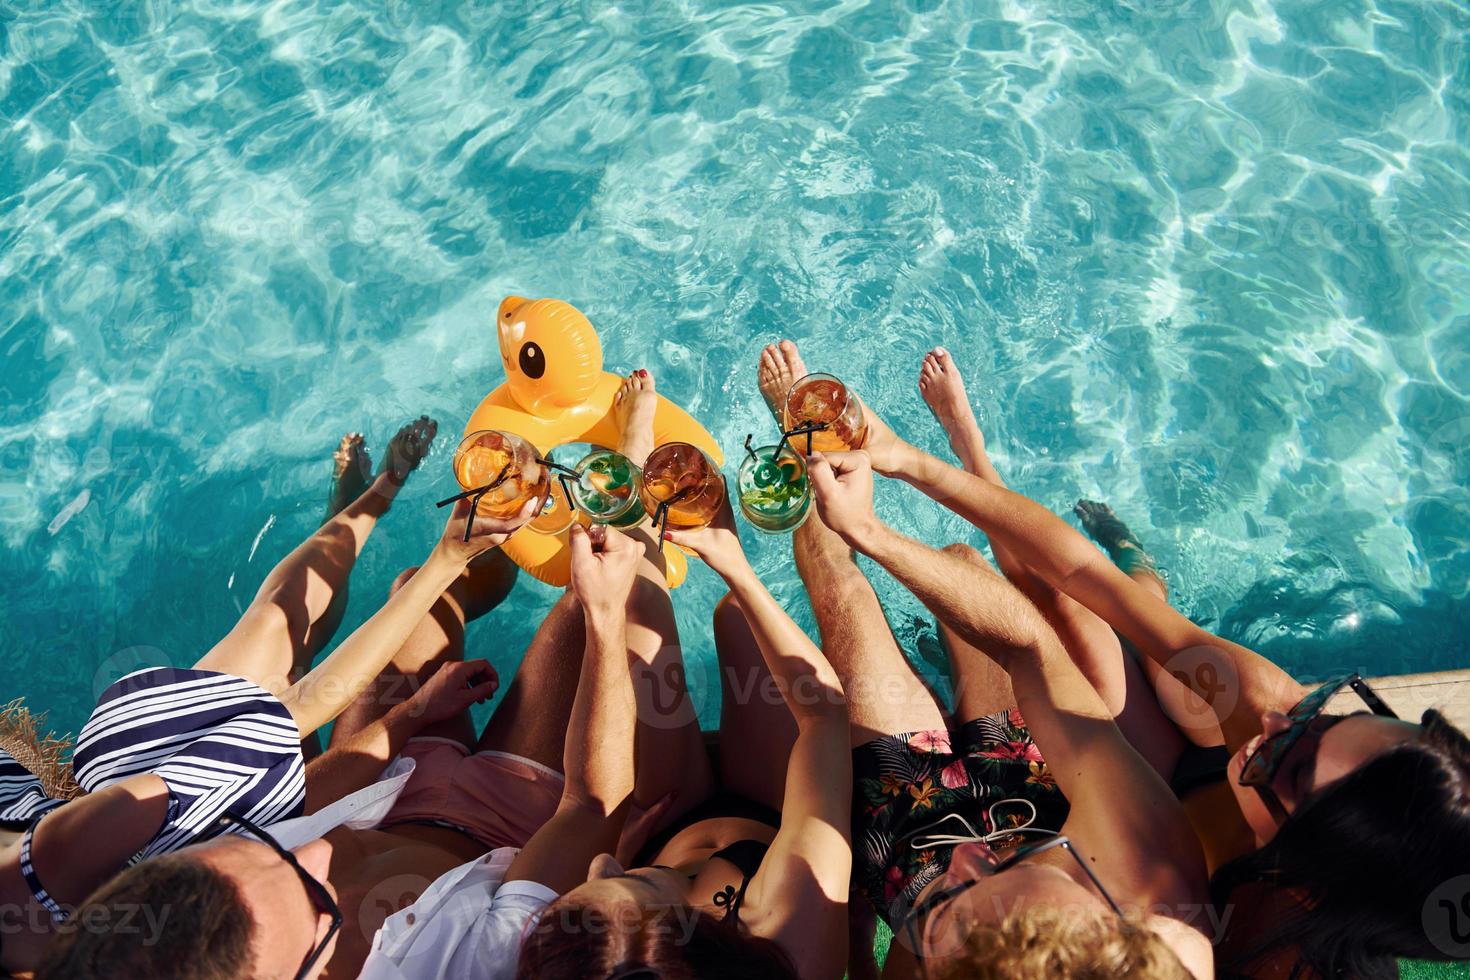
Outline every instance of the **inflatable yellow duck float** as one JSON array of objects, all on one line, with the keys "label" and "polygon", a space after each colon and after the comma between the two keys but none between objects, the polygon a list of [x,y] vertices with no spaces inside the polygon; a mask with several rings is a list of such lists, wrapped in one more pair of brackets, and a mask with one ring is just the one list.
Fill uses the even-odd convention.
[{"label": "inflatable yellow duck float", "polygon": [[[507,380],[485,397],[468,420],[464,434],[490,429],[512,432],[530,441],[543,456],[566,443],[587,443],[615,449],[621,441],[612,402],[624,379],[603,369],[603,354],[598,334],[586,316],[564,300],[510,297],[501,302],[497,317],[498,344]],[[571,578],[567,527],[550,534],[544,528],[549,522],[537,521],[521,529],[502,546],[506,554],[537,579],[555,586],[566,586]],[[724,459],[713,437],[685,411],[659,394],[654,421],[655,446],[678,440],[698,446],[721,466]],[[667,575],[671,589],[682,583],[688,567],[681,550],[666,548]],[[557,487],[555,506],[566,506],[564,494]]]}]

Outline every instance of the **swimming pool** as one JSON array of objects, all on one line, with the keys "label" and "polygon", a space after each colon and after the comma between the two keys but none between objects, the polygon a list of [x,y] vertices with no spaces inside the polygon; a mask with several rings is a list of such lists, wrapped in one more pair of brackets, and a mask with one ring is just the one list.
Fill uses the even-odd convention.
[{"label": "swimming pool", "polygon": [[[1463,4],[1196,0],[776,3],[201,0],[120,6],[104,0],[5,0],[0,78],[0,540],[0,643],[8,656],[0,697],[26,695],[74,730],[104,683],[145,661],[188,665],[230,627],[270,566],[320,521],[331,451],[342,432],[360,428],[377,450],[404,419],[428,411],[447,434],[361,557],[345,629],[372,612],[397,570],[421,559],[436,535],[455,433],[480,398],[501,380],[491,321],[506,293],[569,299],[600,327],[609,371],[644,366],[733,453],[747,433],[773,432],[752,380],[759,346],[784,334],[800,342],[810,367],[837,371],[904,434],[935,451],[944,445],[914,390],[921,353],[943,342],[964,366],[999,468],[1015,487],[1062,511],[1083,494],[1111,501],[1172,573],[1177,604],[1201,621],[1311,676],[1345,665],[1376,674],[1465,666],[1470,572],[1470,75]],[[704,718],[715,716],[708,619],[721,590],[700,567],[675,599]],[[508,674],[554,593],[524,578],[506,608],[469,640]],[[879,507],[901,529],[935,542],[975,537],[958,519],[891,485]],[[775,593],[811,626],[784,537],[745,536]],[[892,625],[911,652],[930,626],[914,599],[880,581]]]}]

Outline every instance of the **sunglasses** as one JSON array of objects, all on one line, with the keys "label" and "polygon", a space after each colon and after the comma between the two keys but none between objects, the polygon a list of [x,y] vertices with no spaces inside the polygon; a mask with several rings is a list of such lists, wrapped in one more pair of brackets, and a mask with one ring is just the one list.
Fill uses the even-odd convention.
[{"label": "sunglasses", "polygon": [[1065,850],[1074,860],[1115,914],[1122,918],[1124,913],[1077,850],[1068,837],[1059,835],[1041,842],[1020,846],[992,865],[987,873],[941,890],[923,900],[904,918],[901,929],[909,940],[911,949],[918,960],[923,961],[921,921],[948,904],[986,879],[1002,873],[1041,853],[1058,848]]},{"label": "sunglasses", "polygon": [[1274,782],[1287,756],[1307,732],[1315,727],[1319,735],[1348,716],[1332,717],[1327,725],[1316,725],[1332,698],[1345,687],[1350,687],[1376,716],[1396,719],[1398,717],[1358,674],[1354,673],[1329,680],[1299,701],[1286,715],[1290,724],[1288,728],[1263,740],[1245,761],[1238,781],[1241,786],[1254,788],[1273,817],[1279,822],[1286,820],[1289,815],[1274,788]]},{"label": "sunglasses", "polygon": [[340,929],[343,919],[341,910],[324,885],[303,868],[293,853],[285,848],[267,832],[245,818],[226,812],[215,823],[213,829],[217,832],[238,828],[268,846],[295,871],[317,911],[330,917],[331,925],[322,939],[312,950],[296,974],[296,980],[305,980]]}]

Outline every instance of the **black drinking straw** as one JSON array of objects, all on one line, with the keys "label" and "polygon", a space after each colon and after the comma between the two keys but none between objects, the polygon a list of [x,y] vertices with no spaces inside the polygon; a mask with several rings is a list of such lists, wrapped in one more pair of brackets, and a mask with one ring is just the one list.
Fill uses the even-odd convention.
[{"label": "black drinking straw", "polygon": [[511,464],[507,463],[491,483],[465,491],[461,493],[437,502],[436,507],[442,507],[468,497],[473,497],[463,540],[467,543],[472,533],[473,523],[479,502],[485,494],[501,485],[507,477]]},{"label": "black drinking straw", "polygon": [[568,506],[574,513],[577,510],[567,476],[563,473],[559,473],[557,478],[562,487],[567,500]]},{"label": "black drinking straw", "polygon": [[782,433],[782,437],[776,448],[775,456],[779,457],[781,450],[788,442],[791,436],[805,434],[807,438],[807,456],[812,454],[812,434],[818,431],[825,431],[830,427],[830,423],[815,421],[807,421],[799,424],[788,431]]},{"label": "black drinking straw", "polygon": [[491,487],[487,487],[472,498],[470,510],[466,523],[463,541],[468,542],[471,536],[473,524],[477,511],[478,505],[480,501],[486,493],[490,492]]},{"label": "black drinking straw", "polygon": [[537,462],[542,465],[566,475],[576,477],[580,479],[581,474],[574,468],[565,466],[550,459],[545,459],[538,457]]},{"label": "black drinking straw", "polygon": [[470,496],[479,495],[494,489],[503,483],[511,464],[507,463],[491,483],[478,487],[466,490],[436,503],[436,507],[442,507]]},{"label": "black drinking straw", "polygon": [[[747,453],[752,460],[757,459],[757,455],[751,444],[753,439],[753,434],[748,434],[745,439],[744,443],[744,447]],[[779,448],[777,454],[779,456]]]},{"label": "black drinking straw", "polygon": [[[667,529],[668,512],[671,506],[690,493],[695,487],[685,487],[666,500],[660,501],[655,511],[653,521],[654,531],[662,549],[663,539],[662,535]],[[662,532],[659,527],[661,522],[664,526]]]}]

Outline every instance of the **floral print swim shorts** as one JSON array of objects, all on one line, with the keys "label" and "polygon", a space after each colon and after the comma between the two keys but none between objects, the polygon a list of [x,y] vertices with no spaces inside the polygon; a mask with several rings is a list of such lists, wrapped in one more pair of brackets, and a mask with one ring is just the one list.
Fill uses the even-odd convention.
[{"label": "floral print swim shorts", "polygon": [[952,813],[960,816],[981,835],[1023,824],[1059,832],[1069,808],[1017,708],[969,721],[953,733],[943,730],[894,734],[865,743],[853,750],[855,787],[853,835],[855,886],[892,926],[924,887],[947,870],[952,846],[913,847],[910,842],[934,834],[965,833],[959,820],[943,820]]}]

